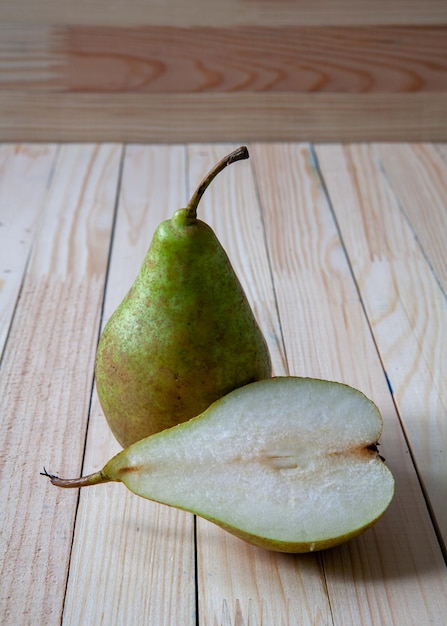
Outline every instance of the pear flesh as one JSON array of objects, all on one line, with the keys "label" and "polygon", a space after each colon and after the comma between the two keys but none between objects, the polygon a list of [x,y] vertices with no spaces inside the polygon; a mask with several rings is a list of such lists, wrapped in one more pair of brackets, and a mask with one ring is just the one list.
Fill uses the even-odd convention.
[{"label": "pear flesh", "polygon": [[65,480],[51,475],[53,484],[64,487],[75,487],[110,481],[120,481],[139,496],[195,513],[254,545],[275,551],[306,552],[331,547],[355,537],[378,520],[391,502],[394,491],[393,476],[378,453],[376,445],[382,430],[382,419],[376,406],[360,392],[343,384],[307,378],[280,377],[253,383],[236,390],[216,402],[199,416],[177,426],[144,439],[124,450],[108,462],[102,471],[80,479]]},{"label": "pear flesh", "polygon": [[271,363],[268,347],[241,285],[222,246],[211,228],[196,216],[198,202],[212,179],[229,163],[248,157],[248,151],[243,146],[218,163],[197,189],[186,209],[178,209],[171,218],[158,226],[138,276],[122,302],[106,324],[98,345],[95,370],[97,391],[105,417],[118,442],[125,447],[145,437],[196,416],[216,400],[236,388],[271,376]]}]

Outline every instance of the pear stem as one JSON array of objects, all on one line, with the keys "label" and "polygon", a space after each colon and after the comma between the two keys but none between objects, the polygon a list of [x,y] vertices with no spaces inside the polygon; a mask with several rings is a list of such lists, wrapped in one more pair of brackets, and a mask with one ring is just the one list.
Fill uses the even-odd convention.
[{"label": "pear stem", "polygon": [[247,159],[249,158],[249,153],[246,146],[241,146],[226,156],[214,166],[198,186],[187,205],[188,217],[195,219],[197,216],[197,208],[201,198],[213,179],[225,168],[229,165],[237,161]]},{"label": "pear stem", "polygon": [[64,488],[77,488],[109,482],[112,480],[103,474],[102,470],[89,475],[71,479],[65,479],[49,473],[45,468],[41,475],[48,477],[53,485]]}]

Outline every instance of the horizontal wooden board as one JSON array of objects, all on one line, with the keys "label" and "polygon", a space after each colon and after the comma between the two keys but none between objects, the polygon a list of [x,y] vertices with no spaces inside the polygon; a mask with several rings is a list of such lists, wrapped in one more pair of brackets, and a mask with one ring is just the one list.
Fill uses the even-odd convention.
[{"label": "horizontal wooden board", "polygon": [[[443,95],[447,93],[447,3],[440,0],[307,0],[234,0],[224,2],[201,0],[185,3],[180,0],[96,0],[7,0],[0,5],[0,141],[151,141],[172,142],[240,140],[241,130],[246,141],[310,140],[315,141],[437,141],[447,138],[447,108]],[[381,95],[380,100],[355,100],[357,95]],[[160,96],[152,100],[133,98],[142,95]],[[412,98],[422,93],[428,96],[423,101]],[[218,95],[227,97],[221,101],[209,97]],[[406,96],[396,101],[394,95]],[[335,102],[330,95],[341,97]]]},{"label": "horizontal wooden board", "polygon": [[187,26],[202,25],[245,25],[249,24],[270,25],[313,25],[330,24],[334,25],[359,24],[438,24],[447,21],[447,4],[442,0],[373,0],[299,0],[225,0],[195,0],[188,2],[181,0],[133,0],[129,2],[124,0],[52,0],[4,0],[0,6],[0,21],[61,24],[136,25],[147,24]]},{"label": "horizontal wooden board", "polygon": [[278,93],[142,94],[49,94],[36,92],[31,95],[25,91],[2,91],[0,95],[0,141],[130,141],[134,142],[221,141],[279,141],[302,140],[325,141],[398,141],[447,140],[447,94],[300,94]]},{"label": "horizontal wooden board", "polygon": [[354,27],[302,26],[267,26],[203,27],[185,28],[152,25],[132,28],[88,26],[45,26],[4,24],[0,29],[0,35],[3,45],[0,49],[0,64],[4,69],[0,77],[0,88],[5,89],[23,89],[78,92],[149,92],[153,93],[266,92],[394,93],[447,91],[447,26],[358,26]]}]

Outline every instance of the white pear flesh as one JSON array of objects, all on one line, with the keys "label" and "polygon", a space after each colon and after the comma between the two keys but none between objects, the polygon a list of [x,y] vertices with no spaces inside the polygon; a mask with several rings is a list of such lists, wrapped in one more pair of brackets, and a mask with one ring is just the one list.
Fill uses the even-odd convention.
[{"label": "white pear flesh", "polygon": [[306,552],[335,546],[361,533],[381,518],[394,496],[394,479],[375,448],[382,431],[382,419],[376,405],[359,391],[343,384],[315,379],[292,377],[279,377],[253,383],[232,392],[212,405],[198,417],[137,442],[110,460],[101,473],[103,479],[123,482],[131,491],[145,498],[192,512],[215,523],[248,542],[267,549],[288,552]]}]

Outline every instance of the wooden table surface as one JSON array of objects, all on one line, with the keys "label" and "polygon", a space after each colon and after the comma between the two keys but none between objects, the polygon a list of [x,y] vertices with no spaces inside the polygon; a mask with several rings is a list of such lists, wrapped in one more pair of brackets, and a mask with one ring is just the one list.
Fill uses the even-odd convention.
[{"label": "wooden table surface", "polygon": [[396,478],[396,495],[384,517],[361,537],[333,550],[305,555],[275,554],[251,547],[209,523],[188,514],[140,499],[117,483],[78,491],[58,490],[39,474],[43,467],[69,477],[99,469],[119,449],[101,413],[93,383],[95,350],[100,329],[134,280],[157,224],[182,205],[210,166],[234,147],[229,145],[26,144],[0,146],[0,343],[2,355],[0,378],[1,548],[0,621],[3,626],[101,625],[140,626],[280,626],[443,625],[447,623],[447,304],[447,145],[365,144],[352,145],[250,144],[251,158],[222,172],[204,196],[199,211],[227,249],[270,346],[275,374],[305,375],[341,381],[357,387],[377,403],[385,420],[380,451]]}]

